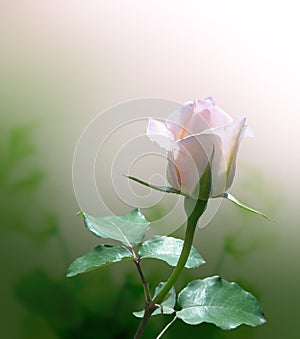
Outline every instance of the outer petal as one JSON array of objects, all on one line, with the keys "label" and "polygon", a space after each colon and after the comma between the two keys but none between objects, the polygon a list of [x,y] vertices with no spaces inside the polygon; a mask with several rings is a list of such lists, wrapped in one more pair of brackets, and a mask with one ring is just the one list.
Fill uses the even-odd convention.
[{"label": "outer petal", "polygon": [[[194,198],[197,198],[197,191],[199,182],[213,151],[215,144],[220,144],[220,141],[217,142],[218,136],[211,134],[199,134],[194,136],[190,136],[176,142],[176,147],[173,153],[175,167],[179,173],[180,177],[181,190],[182,192],[190,195],[194,195]],[[212,167],[212,173],[215,171]]]},{"label": "outer petal", "polygon": [[171,151],[173,147],[174,140],[174,136],[173,135],[167,128],[165,124],[159,121],[150,118],[148,122],[147,131],[147,135],[150,139],[151,141],[156,142],[160,145],[159,146],[167,150],[167,151]]},{"label": "outer petal", "polygon": [[180,191],[181,191],[181,179],[179,171],[174,162],[174,160],[172,152],[168,152],[168,159],[167,174],[167,178],[171,186],[175,188]]},{"label": "outer petal", "polygon": [[[246,129],[245,122],[247,118],[236,118],[230,125],[224,126],[219,127],[209,131],[204,132],[204,134],[213,134],[218,136],[221,142],[217,149],[221,151],[221,155],[219,159],[215,159],[214,168],[214,179],[213,177],[214,188],[211,196],[216,196],[225,192],[232,184],[235,172],[237,154],[239,145],[244,136]],[[224,188],[224,182],[223,177],[225,177],[226,184]]]},{"label": "outer petal", "polygon": [[185,136],[189,135],[188,130],[193,114],[194,110],[194,102],[192,101],[188,101],[182,106],[177,110],[173,112],[168,116],[166,124],[167,128],[171,131],[174,136],[175,140],[179,140],[185,137]]},{"label": "outer petal", "polygon": [[227,189],[232,185],[235,173],[236,167],[236,162],[237,154],[239,147],[240,143],[246,134],[248,129],[248,128],[244,126],[240,131],[240,132],[236,140],[236,142],[232,149],[232,155],[231,162],[229,165],[227,172],[227,182],[226,189]]}]

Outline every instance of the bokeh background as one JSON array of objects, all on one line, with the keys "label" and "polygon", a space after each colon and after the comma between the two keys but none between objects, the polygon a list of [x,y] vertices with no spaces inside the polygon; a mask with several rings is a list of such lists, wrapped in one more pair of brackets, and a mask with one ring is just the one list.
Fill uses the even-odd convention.
[{"label": "bokeh background", "polygon": [[[1,281],[1,338],[131,338],[139,322],[130,313],[141,307],[143,295],[136,272],[129,263],[99,270],[71,279],[64,278],[66,270],[71,261],[100,243],[84,227],[81,219],[75,215],[79,209],[72,187],[72,159],[76,145],[83,130],[97,114],[118,103],[135,98],[156,97],[182,102],[213,95],[220,107],[234,116],[245,114],[257,137],[244,141],[239,155],[238,171],[231,192],[252,206],[264,211],[274,219],[273,223],[241,211],[229,203],[224,203],[209,226],[198,232],[195,244],[207,261],[201,270],[189,271],[178,283],[178,289],[194,277],[218,274],[230,281],[237,280],[245,288],[257,295],[264,309],[268,323],[255,329],[243,326],[230,332],[223,332],[210,325],[188,327],[178,320],[164,337],[209,338],[297,338],[299,307],[299,179],[299,103],[300,53],[298,6],[297,1],[177,1],[141,1],[18,0],[0,2],[1,48],[0,79],[0,141]],[[152,286],[167,278],[170,269],[162,263],[145,263],[144,267]],[[158,317],[149,326],[145,337],[154,338],[169,319]],[[117,196],[110,196],[110,185],[102,193],[121,215],[129,207],[121,204]],[[164,212],[162,204],[151,216]],[[106,209],[99,205],[99,216]],[[109,182],[110,176],[104,177],[100,180]],[[182,236],[182,228],[174,234]],[[142,168],[137,174],[144,176]]]}]

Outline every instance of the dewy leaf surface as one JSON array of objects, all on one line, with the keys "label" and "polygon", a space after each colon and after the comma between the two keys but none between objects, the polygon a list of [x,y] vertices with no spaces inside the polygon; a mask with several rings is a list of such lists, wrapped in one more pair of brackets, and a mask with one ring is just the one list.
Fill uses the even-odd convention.
[{"label": "dewy leaf surface", "polygon": [[124,246],[118,246],[112,247],[103,245],[99,245],[92,250],[81,257],[77,258],[70,266],[67,273],[67,277],[72,277],[82,273],[90,271],[100,267],[106,266],[123,260],[134,260],[132,253]]},{"label": "dewy leaf surface", "polygon": [[[165,300],[161,303],[160,307],[153,312],[152,315],[165,314],[170,314],[175,313],[174,308],[176,301],[176,293],[174,287],[172,287],[172,288],[169,292]],[[158,286],[157,286],[155,290],[154,297],[158,294],[165,284],[165,282],[160,282]],[[144,315],[144,310],[138,312],[134,312],[133,315],[141,319]]]},{"label": "dewy leaf surface", "polygon": [[136,209],[125,215],[121,216],[115,216],[95,217],[90,215],[86,213],[82,213],[84,218],[84,222],[87,228],[98,237],[111,239],[116,240],[121,242],[128,247],[132,247],[140,243],[144,237],[144,236],[150,225],[150,224],[141,212],[140,209]]},{"label": "dewy leaf surface", "polygon": [[188,324],[196,325],[205,322],[212,323],[223,329],[232,329],[242,324],[246,324],[252,326],[257,326],[262,324],[266,321],[260,305],[254,296],[240,287],[235,283],[231,283],[224,280],[217,276],[207,278],[203,280],[195,280],[189,283],[180,293],[178,297],[178,302],[183,310],[177,312],[177,317],[181,319]]},{"label": "dewy leaf surface", "polygon": [[[141,246],[138,252],[139,256],[143,259],[148,258],[152,258],[162,260],[166,262],[172,266],[176,266],[182,250],[183,244],[183,240],[171,237],[161,236],[154,236],[153,238],[144,242]],[[187,268],[195,268],[205,263],[204,259],[200,255],[193,246],[185,266]]]}]

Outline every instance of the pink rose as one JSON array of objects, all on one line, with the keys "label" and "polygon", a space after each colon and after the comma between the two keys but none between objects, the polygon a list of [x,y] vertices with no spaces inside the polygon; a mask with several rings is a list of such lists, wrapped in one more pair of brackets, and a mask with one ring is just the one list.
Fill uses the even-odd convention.
[{"label": "pink rose", "polygon": [[211,159],[212,187],[210,197],[216,197],[226,192],[232,184],[235,172],[236,164],[236,159],[239,145],[245,134],[247,128],[245,125],[246,118],[240,117],[233,119],[216,105],[213,99],[209,97],[203,100],[190,101],[186,103],[178,110],[170,114],[165,123],[150,118],[147,128],[147,134],[151,140],[156,142],[168,151],[168,162],[167,175],[169,183],[175,188],[185,194],[198,198],[199,186],[199,182],[204,171]]}]

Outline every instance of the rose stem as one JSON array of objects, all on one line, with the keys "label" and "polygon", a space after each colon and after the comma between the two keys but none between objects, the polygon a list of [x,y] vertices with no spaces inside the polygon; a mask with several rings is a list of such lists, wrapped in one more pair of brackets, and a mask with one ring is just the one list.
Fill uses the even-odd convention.
[{"label": "rose stem", "polygon": [[145,327],[153,312],[164,299],[179,277],[186,263],[190,253],[192,247],[195,230],[198,220],[203,213],[207,205],[207,201],[201,200],[194,200],[189,197],[185,197],[185,203],[190,206],[190,202],[194,206],[192,211],[188,216],[187,226],[185,236],[183,247],[177,264],[172,273],[167,281],[164,286],[157,295],[150,303],[145,305],[145,311],[144,316],[136,333],[134,339],[140,339],[145,329]]}]

